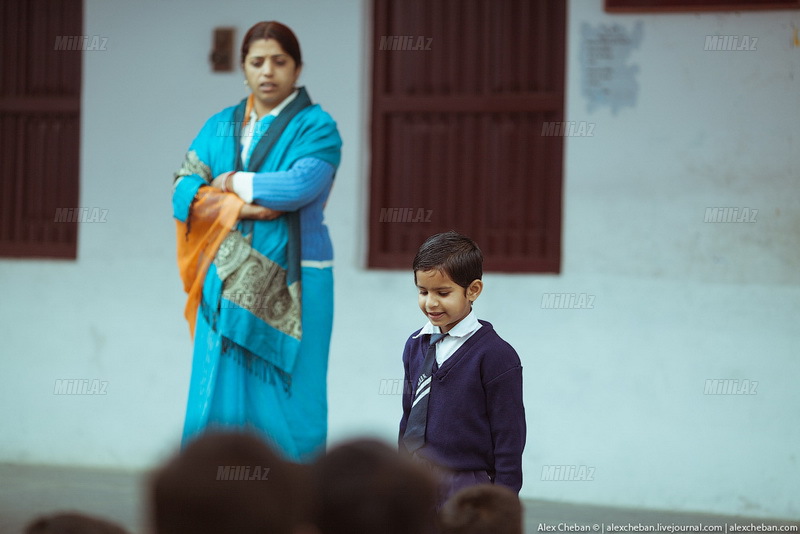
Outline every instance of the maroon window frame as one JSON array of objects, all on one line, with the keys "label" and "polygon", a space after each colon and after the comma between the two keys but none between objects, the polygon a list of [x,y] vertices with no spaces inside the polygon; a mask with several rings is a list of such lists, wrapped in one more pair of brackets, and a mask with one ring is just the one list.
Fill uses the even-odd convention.
[{"label": "maroon window frame", "polygon": [[77,258],[77,221],[72,223],[79,199],[79,157],[82,33],[82,0],[3,0],[0,4],[0,45],[3,55],[0,71],[0,201],[0,257],[26,257]]},{"label": "maroon window frame", "polygon": [[368,267],[408,269],[418,246],[431,234],[452,229],[474,238],[485,255],[485,270],[508,272],[560,272],[563,140],[560,135],[545,135],[544,123],[564,123],[565,3],[543,0],[373,0],[371,144]]}]

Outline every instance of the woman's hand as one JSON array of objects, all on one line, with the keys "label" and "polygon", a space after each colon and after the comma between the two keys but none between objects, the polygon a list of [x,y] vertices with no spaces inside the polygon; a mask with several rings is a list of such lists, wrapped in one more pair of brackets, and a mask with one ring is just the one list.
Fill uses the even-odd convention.
[{"label": "woman's hand", "polygon": [[[242,207],[239,216],[239,220],[273,220],[281,216],[284,212],[272,209],[252,203],[245,203]],[[236,193],[231,189],[231,185],[233,172],[226,172],[217,176],[209,185],[219,189],[224,192]]]},{"label": "woman's hand", "polygon": [[[228,177],[234,173],[230,172],[225,172],[215,177],[209,185],[223,191],[232,192],[231,188],[226,188],[226,180],[228,180]],[[229,180],[227,185],[231,185]]]},{"label": "woman's hand", "polygon": [[253,204],[247,204],[247,203],[242,206],[239,216],[240,220],[250,219],[255,220],[273,220],[281,216],[284,212]]}]

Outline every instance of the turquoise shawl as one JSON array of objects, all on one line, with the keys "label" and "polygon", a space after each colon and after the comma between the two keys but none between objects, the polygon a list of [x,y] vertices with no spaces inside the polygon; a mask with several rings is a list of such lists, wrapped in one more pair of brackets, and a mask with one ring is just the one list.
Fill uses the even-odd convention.
[{"label": "turquoise shawl", "polygon": [[[300,247],[301,233],[299,212],[290,212],[272,221],[240,221],[220,247],[205,278],[200,311],[214,330],[219,333],[224,353],[226,344],[231,342],[260,357],[278,372],[288,387],[303,333],[300,318]],[[173,193],[174,216],[185,223],[189,217],[192,201],[199,188],[209,184],[214,177],[228,171],[272,172],[289,170],[298,159],[309,157],[319,158],[337,168],[340,162],[341,139],[332,118],[317,105],[313,105],[305,89],[300,87],[298,96],[277,116],[254,144],[247,168],[242,168],[240,138],[246,103],[246,99],[236,106],[225,109],[208,120],[190,147],[182,168],[177,172]]]}]

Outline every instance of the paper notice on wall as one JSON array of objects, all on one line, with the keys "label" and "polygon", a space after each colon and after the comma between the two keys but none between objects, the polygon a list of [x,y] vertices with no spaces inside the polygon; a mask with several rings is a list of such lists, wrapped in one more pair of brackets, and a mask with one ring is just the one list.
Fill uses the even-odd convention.
[{"label": "paper notice on wall", "polygon": [[643,36],[642,22],[638,21],[632,30],[628,30],[619,24],[593,26],[587,23],[582,23],[581,30],[580,62],[582,78],[582,93],[587,99],[589,113],[603,106],[609,106],[614,115],[623,106],[635,106],[638,90],[638,83],[636,78],[640,66],[629,63],[631,52],[639,47]]}]

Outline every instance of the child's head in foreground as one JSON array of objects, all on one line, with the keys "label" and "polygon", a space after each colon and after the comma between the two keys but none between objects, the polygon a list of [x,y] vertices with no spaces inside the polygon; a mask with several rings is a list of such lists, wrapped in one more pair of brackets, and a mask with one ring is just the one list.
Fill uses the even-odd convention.
[{"label": "child's head in foreground", "polygon": [[431,474],[409,458],[400,455],[396,449],[384,443],[370,439],[361,439],[336,446],[313,465],[313,477],[316,493],[315,520],[322,534],[419,534],[430,531],[435,522],[436,483]]},{"label": "child's head in foreground", "polygon": [[519,498],[515,492],[501,485],[482,484],[463,489],[451,497],[442,508],[440,514],[440,524],[442,534],[523,534],[523,509]]},{"label": "child's head in foreground", "polygon": [[473,303],[482,292],[482,253],[473,240],[454,231],[432,235],[420,247],[413,261],[415,283],[418,289],[418,300],[420,308],[433,325],[439,327],[442,333],[447,332],[471,312]]},{"label": "child's head in foreground", "polygon": [[76,512],[63,512],[37,518],[25,528],[24,534],[128,534],[128,531],[115,523],[96,517]]},{"label": "child's head in foreground", "polygon": [[215,534],[219,533],[254,534],[258,533],[295,534],[302,531],[306,522],[304,504],[306,476],[300,467],[283,460],[257,434],[238,432],[210,432],[195,439],[155,473],[150,488],[151,523],[153,534]]}]

